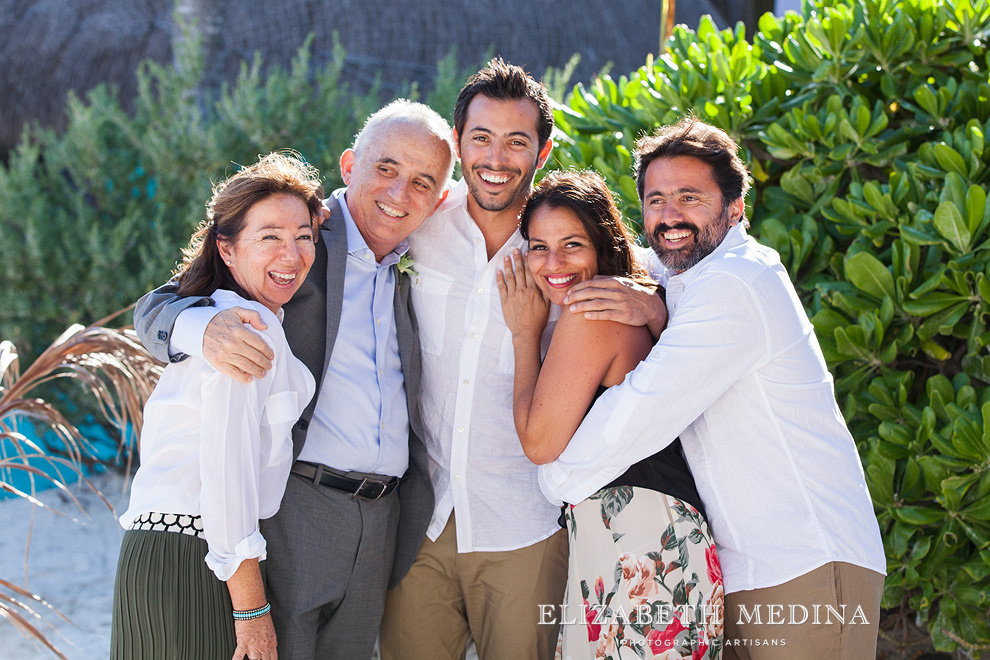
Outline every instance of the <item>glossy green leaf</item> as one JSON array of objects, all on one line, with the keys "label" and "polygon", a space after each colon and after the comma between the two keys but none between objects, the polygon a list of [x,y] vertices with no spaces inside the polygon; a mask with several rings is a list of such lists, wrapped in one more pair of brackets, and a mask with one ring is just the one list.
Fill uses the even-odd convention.
[{"label": "glossy green leaf", "polygon": [[934,145],[934,150],[936,158],[940,166],[947,172],[954,172],[964,177],[968,175],[967,169],[964,161],[959,152],[944,143]]},{"label": "glossy green leaf", "polygon": [[860,252],[847,258],[845,264],[846,275],[856,287],[879,299],[888,298],[892,299],[896,297],[893,276],[880,260],[868,252]]},{"label": "glossy green leaf", "polygon": [[939,204],[934,215],[934,225],[937,231],[953,245],[960,253],[968,249],[972,235],[959,210],[954,203],[946,201]]}]

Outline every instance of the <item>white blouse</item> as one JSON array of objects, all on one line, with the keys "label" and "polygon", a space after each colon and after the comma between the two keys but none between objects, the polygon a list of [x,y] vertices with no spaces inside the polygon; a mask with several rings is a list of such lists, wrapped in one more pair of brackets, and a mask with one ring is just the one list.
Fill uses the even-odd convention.
[{"label": "white blouse", "polygon": [[270,517],[278,510],[292,462],[291,428],[315,392],[315,380],[306,366],[291,354],[279,318],[264,306],[226,290],[218,290],[211,296],[218,309],[241,307],[258,310],[269,329],[259,333],[275,351],[274,365],[266,376],[245,385],[221,374],[202,358],[193,357],[168,365],[145,407],[140,452],[141,464],[133,480],[129,509],[119,518],[122,526],[128,530],[136,518],[148,512],[200,515],[209,549],[205,562],[221,581],[229,579],[246,558],[266,558],[266,544],[258,528],[258,520]]}]

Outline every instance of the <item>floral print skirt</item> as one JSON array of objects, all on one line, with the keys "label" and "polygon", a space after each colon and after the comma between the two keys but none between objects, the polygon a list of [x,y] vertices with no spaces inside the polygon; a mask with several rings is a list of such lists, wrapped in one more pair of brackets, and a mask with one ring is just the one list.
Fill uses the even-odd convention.
[{"label": "floral print skirt", "polygon": [[570,542],[569,573],[563,615],[561,655],[564,660],[606,659],[715,660],[721,658],[723,640],[724,594],[718,557],[707,522],[695,508],[685,502],[648,489],[636,487],[604,488],[577,505],[564,507]]}]

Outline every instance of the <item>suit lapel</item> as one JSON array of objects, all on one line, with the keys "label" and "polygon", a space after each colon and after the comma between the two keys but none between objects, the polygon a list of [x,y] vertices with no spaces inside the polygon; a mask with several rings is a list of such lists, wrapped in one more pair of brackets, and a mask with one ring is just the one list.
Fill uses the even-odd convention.
[{"label": "suit lapel", "polygon": [[346,230],[343,213],[339,204],[333,202],[330,206],[331,218],[324,223],[324,228],[321,232],[321,236],[326,242],[328,256],[326,271],[326,298],[325,317],[326,321],[325,334],[326,340],[324,357],[319,379],[326,373],[340,324],[344,290],[344,282],[347,258]]},{"label": "suit lapel", "polygon": [[404,379],[408,411],[411,425],[416,433],[420,435],[418,408],[421,368],[416,322],[410,302],[410,292],[411,286],[409,276],[398,271],[396,266],[392,266],[396,284],[394,299],[394,313],[400,358]]},{"label": "suit lapel", "polygon": [[314,410],[339,325],[343,294],[344,274],[346,263],[346,235],[342,212],[336,201],[332,199],[328,203],[332,216],[320,226],[320,236],[313,265],[306,280],[290,301],[283,306],[285,317],[283,328],[293,354],[307,366],[315,378],[317,387],[316,394],[301,416],[308,423]]}]

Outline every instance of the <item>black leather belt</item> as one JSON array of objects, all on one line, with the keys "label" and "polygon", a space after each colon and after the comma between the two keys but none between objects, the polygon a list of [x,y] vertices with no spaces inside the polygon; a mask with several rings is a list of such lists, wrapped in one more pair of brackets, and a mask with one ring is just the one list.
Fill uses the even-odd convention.
[{"label": "black leather belt", "polygon": [[296,461],[291,468],[291,472],[313,481],[314,484],[319,484],[349,493],[352,497],[359,497],[370,500],[378,500],[394,491],[398,485],[399,479],[395,477],[384,477],[378,478],[368,477],[357,479],[333,473],[323,465],[301,461]]}]

